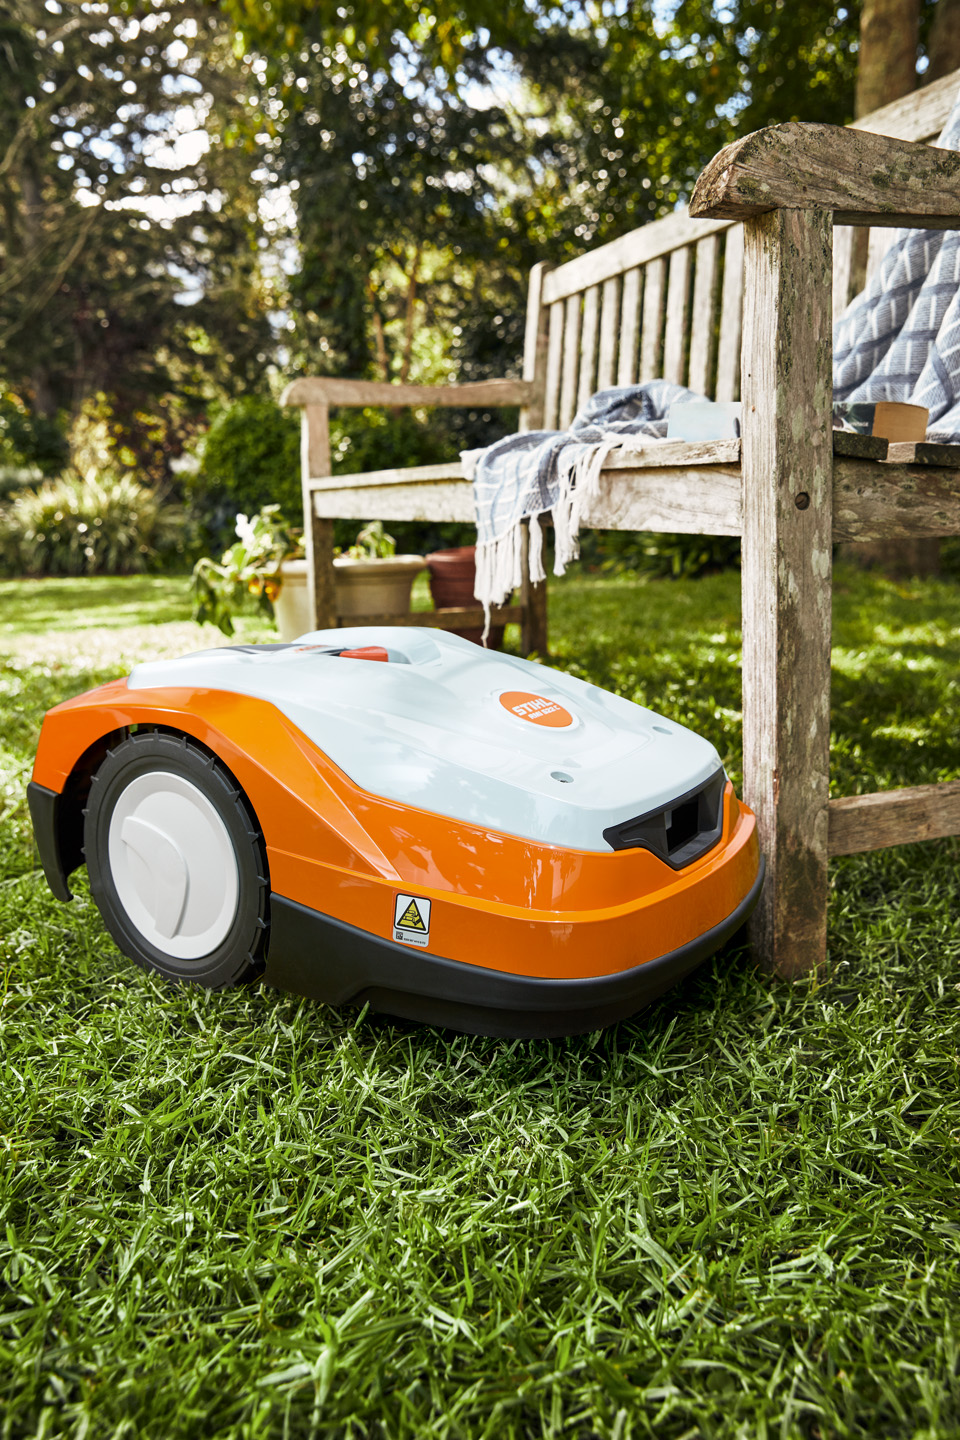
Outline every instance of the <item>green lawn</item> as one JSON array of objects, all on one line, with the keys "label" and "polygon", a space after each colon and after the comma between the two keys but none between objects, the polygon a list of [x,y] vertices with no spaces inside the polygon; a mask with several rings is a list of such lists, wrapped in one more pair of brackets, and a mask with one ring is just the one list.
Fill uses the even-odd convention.
[{"label": "green lawn", "polygon": [[[189,624],[184,580],[136,579],[0,584],[0,826],[3,1162],[0,1166],[0,1437],[275,1437],[704,1437],[955,1437],[960,1435],[960,1096],[960,844],[952,840],[851,859],[835,865],[828,974],[790,987],[758,975],[744,949],[728,951],[635,1021],[559,1043],[470,1038],[323,1007],[263,989],[216,994],[171,990],[117,955],[83,887],[70,907],[54,903],[35,869],[23,796],[42,710],[144,654],[210,642]],[[934,582],[900,584],[838,570],[834,705],[836,793],[960,776],[960,586]],[[735,772],[739,763],[738,576],[645,585],[570,577],[552,588],[553,648],[562,667],[653,705],[709,735]]]}]

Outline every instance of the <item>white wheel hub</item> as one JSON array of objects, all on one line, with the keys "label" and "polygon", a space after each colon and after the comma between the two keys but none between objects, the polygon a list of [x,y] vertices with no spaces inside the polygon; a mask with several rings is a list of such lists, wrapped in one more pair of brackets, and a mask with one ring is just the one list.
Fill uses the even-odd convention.
[{"label": "white wheel hub", "polygon": [[233,844],[223,820],[211,800],[195,785],[175,773],[160,770],[137,777],[122,792],[111,816],[108,835],[108,863],[118,898],[130,921],[151,945],[175,959],[196,960],[211,953],[227,938],[236,916],[239,899],[239,873]]}]

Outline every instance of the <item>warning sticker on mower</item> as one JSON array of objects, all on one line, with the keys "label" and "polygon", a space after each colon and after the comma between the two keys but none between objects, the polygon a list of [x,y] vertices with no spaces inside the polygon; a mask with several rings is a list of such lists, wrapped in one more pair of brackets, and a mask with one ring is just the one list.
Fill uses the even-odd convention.
[{"label": "warning sticker on mower", "polygon": [[429,944],[430,927],[431,901],[424,898],[401,894],[396,897],[394,929],[393,939],[397,942],[425,947]]}]

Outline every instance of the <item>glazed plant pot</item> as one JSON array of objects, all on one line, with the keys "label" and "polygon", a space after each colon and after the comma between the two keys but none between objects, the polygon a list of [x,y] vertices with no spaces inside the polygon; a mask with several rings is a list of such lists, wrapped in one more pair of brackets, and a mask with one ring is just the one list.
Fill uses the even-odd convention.
[{"label": "glazed plant pot", "polygon": [[[407,555],[359,560],[339,556],[334,560],[336,609],[340,620],[349,622],[351,616],[372,615],[406,615],[410,608],[410,596],[414,577],[426,566],[423,557]],[[280,571],[281,585],[274,607],[280,638],[285,641],[292,640],[312,629],[308,598],[306,559],[284,561]]]},{"label": "glazed plant pot", "polygon": [[[426,557],[426,565],[429,570],[431,595],[436,608],[471,607],[478,604],[474,594],[475,580],[475,545],[434,552]],[[452,632],[477,644],[482,644],[482,627],[458,629]],[[505,626],[492,626],[488,639],[488,647],[499,649],[502,645]]]},{"label": "glazed plant pot", "polygon": [[409,612],[412,584],[417,574],[424,569],[426,562],[422,556],[401,555],[359,560],[344,556],[334,559],[337,613],[343,622],[360,615],[404,615]]},{"label": "glazed plant pot", "polygon": [[307,578],[307,563],[305,559],[293,559],[283,562],[280,569],[280,591],[274,603],[274,613],[281,641],[290,641],[312,629],[309,610]]}]

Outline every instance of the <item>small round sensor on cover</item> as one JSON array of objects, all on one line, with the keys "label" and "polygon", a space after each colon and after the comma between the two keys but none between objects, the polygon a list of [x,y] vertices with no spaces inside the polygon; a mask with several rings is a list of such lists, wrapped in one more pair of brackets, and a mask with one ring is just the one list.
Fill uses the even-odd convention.
[{"label": "small round sensor on cover", "polygon": [[564,784],[573,782],[573,777],[568,773],[561,771],[551,771],[551,778],[559,782]]}]

